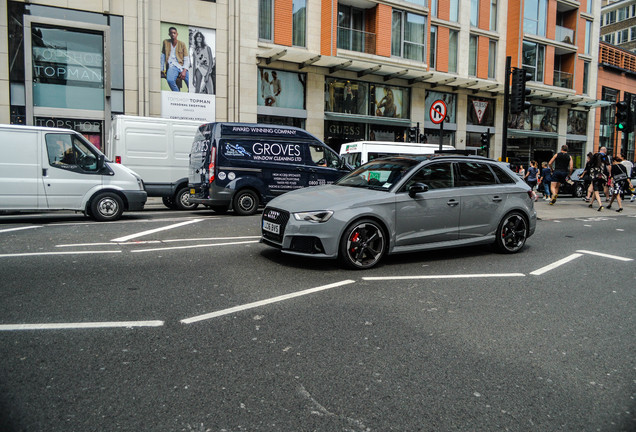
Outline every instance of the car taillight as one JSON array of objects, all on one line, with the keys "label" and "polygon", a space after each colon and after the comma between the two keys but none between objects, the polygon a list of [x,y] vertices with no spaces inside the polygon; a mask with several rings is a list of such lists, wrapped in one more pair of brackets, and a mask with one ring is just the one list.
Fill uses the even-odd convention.
[{"label": "car taillight", "polygon": [[532,190],[528,191],[527,192],[527,193],[530,199],[533,200],[534,195]]},{"label": "car taillight", "polygon": [[115,163],[120,164],[121,164],[121,156],[115,156]]},{"label": "car taillight", "polygon": [[211,150],[210,157],[210,161],[208,169],[209,180],[209,184],[213,182],[215,178],[215,167],[216,151],[216,147],[212,147]]}]

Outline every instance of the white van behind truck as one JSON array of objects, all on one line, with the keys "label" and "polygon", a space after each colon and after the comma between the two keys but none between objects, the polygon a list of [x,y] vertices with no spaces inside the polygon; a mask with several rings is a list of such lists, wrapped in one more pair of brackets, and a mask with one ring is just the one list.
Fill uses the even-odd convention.
[{"label": "white van behind truck", "polygon": [[79,133],[66,129],[8,125],[0,125],[0,207],[0,211],[18,211],[39,212],[55,210],[72,210],[79,211],[99,221],[111,221],[119,219],[124,211],[142,210],[147,198],[141,178],[125,166],[112,163],[96,148]]},{"label": "white van behind truck", "polygon": [[[434,154],[439,148],[439,144],[425,144],[398,142],[372,141],[359,141],[357,142],[343,143],[340,148],[340,157],[344,159],[346,163],[353,167],[357,167],[367,162],[381,157],[405,155],[423,155]],[[456,150],[453,146],[447,145],[443,145],[442,150]]]},{"label": "white van behind truck", "polygon": [[194,137],[201,122],[144,117],[119,115],[114,117],[111,127],[110,141],[107,147],[107,156],[112,160],[128,167],[137,173],[143,180],[149,197],[161,197],[164,204],[170,209],[189,210],[196,208],[198,204],[189,202],[188,173],[189,155]]}]

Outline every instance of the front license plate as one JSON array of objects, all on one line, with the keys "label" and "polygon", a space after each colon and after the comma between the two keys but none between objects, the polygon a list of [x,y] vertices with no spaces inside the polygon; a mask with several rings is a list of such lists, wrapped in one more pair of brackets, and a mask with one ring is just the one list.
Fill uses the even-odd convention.
[{"label": "front license plate", "polygon": [[193,195],[197,194],[196,193],[196,190],[193,188],[190,189],[190,194]]},{"label": "front license plate", "polygon": [[271,222],[264,220],[263,223],[263,230],[266,231],[276,234],[280,234],[280,226],[279,224],[275,224]]}]

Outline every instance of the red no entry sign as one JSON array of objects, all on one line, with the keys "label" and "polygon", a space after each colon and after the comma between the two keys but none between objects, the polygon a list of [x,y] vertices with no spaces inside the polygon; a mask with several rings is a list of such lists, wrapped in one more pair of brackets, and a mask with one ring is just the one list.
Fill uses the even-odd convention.
[{"label": "red no entry sign", "polygon": [[447,114],[447,106],[443,100],[436,100],[431,106],[429,114],[430,116],[430,120],[435,124],[439,124],[443,122]]}]

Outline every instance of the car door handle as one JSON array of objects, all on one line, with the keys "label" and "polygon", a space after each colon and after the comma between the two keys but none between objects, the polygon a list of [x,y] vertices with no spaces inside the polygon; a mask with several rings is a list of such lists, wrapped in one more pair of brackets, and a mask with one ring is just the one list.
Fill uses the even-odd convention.
[{"label": "car door handle", "polygon": [[458,205],[459,203],[459,202],[453,199],[452,199],[447,202],[447,205],[453,207]]},{"label": "car door handle", "polygon": [[501,202],[503,200],[502,197],[498,196],[494,196],[492,199],[492,201],[497,202]]},{"label": "car door handle", "polygon": [[45,167],[44,169],[43,167],[42,172],[43,177],[46,177],[47,175],[48,170]]}]

